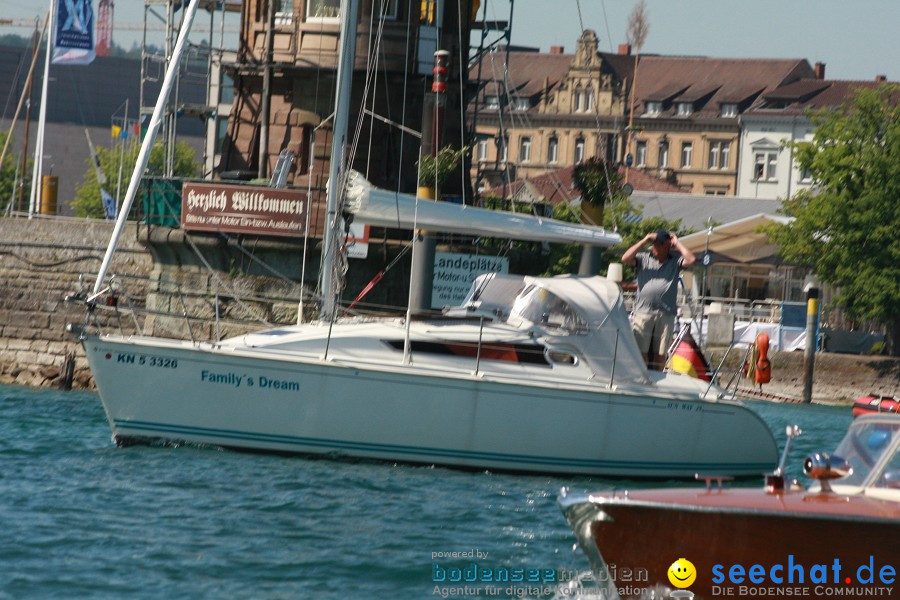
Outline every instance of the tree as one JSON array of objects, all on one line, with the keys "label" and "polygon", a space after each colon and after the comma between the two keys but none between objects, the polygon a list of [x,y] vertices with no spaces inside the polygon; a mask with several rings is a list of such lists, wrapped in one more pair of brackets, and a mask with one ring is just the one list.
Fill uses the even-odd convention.
[{"label": "tree", "polygon": [[[72,206],[77,216],[86,217],[101,218],[105,216],[101,198],[100,187],[93,164],[89,156],[86,162],[88,166],[81,183],[77,187]],[[105,190],[115,197],[120,160],[122,156],[120,147],[107,148],[98,146],[97,153],[101,168],[107,179]],[[186,142],[177,142],[175,148],[174,177],[197,177],[200,172],[200,165],[192,148]],[[125,149],[120,192],[123,201],[140,148],[138,144],[128,144]],[[165,156],[163,144],[159,142],[152,148],[145,176],[160,176],[164,171]]]},{"label": "tree", "polygon": [[770,226],[767,231],[785,259],[798,264],[810,265],[819,278],[837,288],[835,300],[852,318],[877,322],[886,326],[889,345],[894,356],[900,354],[900,245],[897,240],[900,227],[900,85],[883,85],[876,89],[857,89],[842,106],[809,114],[814,127],[813,141],[791,143],[799,168],[808,172],[816,183],[812,190],[803,190],[784,202],[783,211],[794,219],[790,224]]},{"label": "tree", "polygon": [[[14,203],[18,200],[18,193],[13,197],[17,171],[21,158],[19,154],[8,151],[0,168],[0,216],[5,213],[12,198]],[[8,134],[0,131],[0,150],[5,145]],[[30,188],[30,181],[25,181],[25,196],[27,201],[28,195]],[[23,183],[21,180],[22,175],[19,173],[20,185]],[[31,164],[30,159],[27,166]],[[14,144],[11,142],[10,147]],[[14,209],[17,208],[14,204]]]},{"label": "tree", "polygon": [[[680,220],[671,221],[660,217],[655,217],[638,219],[642,212],[634,207],[627,195],[620,193],[614,195],[607,204],[602,223],[604,228],[617,231],[624,239],[620,246],[604,249],[600,258],[601,272],[605,272],[611,262],[621,262],[622,252],[640,239],[649,231],[664,229],[677,232],[679,236],[691,233],[682,227]],[[548,268],[544,275],[554,275],[578,272],[581,250],[581,246],[574,244],[554,244],[551,250]],[[579,222],[581,215],[580,210],[562,202],[553,207],[553,218],[570,222]],[[633,278],[633,268],[626,266],[624,276],[627,281]]]}]

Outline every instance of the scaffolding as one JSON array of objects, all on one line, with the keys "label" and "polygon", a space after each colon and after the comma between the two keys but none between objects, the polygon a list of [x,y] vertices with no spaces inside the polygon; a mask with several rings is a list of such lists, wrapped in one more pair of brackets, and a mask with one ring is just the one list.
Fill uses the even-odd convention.
[{"label": "scaffolding", "polygon": [[[226,14],[241,12],[241,0],[202,0],[198,9],[207,11],[209,18],[208,37],[202,44],[190,41],[176,78],[175,86],[163,113],[159,138],[164,146],[164,177],[173,177],[175,168],[175,149],[178,133],[178,118],[192,116],[206,121],[217,113],[218,99],[213,93],[219,89],[212,81],[214,63],[220,65],[225,48]],[[141,71],[139,119],[143,130],[153,112],[158,88],[172,55],[187,3],[183,0],[144,0],[144,13],[141,49]],[[207,163],[208,144],[203,144],[203,166]]]}]

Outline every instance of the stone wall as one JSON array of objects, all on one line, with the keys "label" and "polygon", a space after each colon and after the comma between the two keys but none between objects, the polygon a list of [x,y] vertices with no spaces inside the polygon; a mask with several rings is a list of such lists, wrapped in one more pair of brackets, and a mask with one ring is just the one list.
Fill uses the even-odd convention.
[{"label": "stone wall", "polygon": [[[113,223],[63,218],[36,218],[32,219],[18,218],[0,218],[0,382],[39,386],[59,384],[67,358],[74,363],[74,383],[76,387],[90,387],[91,380],[80,344],[66,329],[67,322],[82,322],[85,314],[83,305],[63,303],[65,296],[92,285],[112,231]],[[149,275],[153,264],[151,258],[138,242],[136,226],[127,226],[121,238],[120,248],[110,270],[133,278],[136,301],[143,302]]]}]

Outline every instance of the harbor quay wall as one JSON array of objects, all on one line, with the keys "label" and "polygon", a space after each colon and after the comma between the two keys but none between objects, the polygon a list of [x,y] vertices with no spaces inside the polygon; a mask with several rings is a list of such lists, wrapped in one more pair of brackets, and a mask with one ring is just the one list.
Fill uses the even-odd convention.
[{"label": "harbor quay wall", "polygon": [[[82,306],[63,303],[65,296],[92,285],[94,278],[84,275],[97,272],[113,229],[111,222],[64,218],[35,218],[31,219],[21,218],[0,218],[0,383],[13,383],[35,386],[58,386],[69,362],[72,373],[72,384],[76,387],[91,387],[90,377],[80,344],[66,329],[67,322],[82,322],[85,312]],[[146,278],[152,268],[152,261],[146,251],[137,243],[134,225],[129,225],[121,237],[120,248],[111,265],[112,270]],[[143,301],[147,289],[136,289],[136,301]]]},{"label": "harbor quay wall", "polygon": [[[300,306],[307,318],[318,315],[318,299],[312,294],[318,275],[321,240],[248,236],[226,236],[130,222],[125,225],[109,269],[116,306],[108,306],[103,296],[89,318],[84,301],[64,302],[64,297],[79,293],[82,299],[89,296],[114,227],[112,222],[62,217],[0,218],[0,382],[34,386],[92,388],[93,383],[78,336],[65,330],[68,323],[95,331],[152,335],[196,341],[214,341],[265,327],[297,323]],[[351,258],[342,301],[350,301],[405,248],[400,242],[371,238],[366,259]],[[411,255],[407,252],[361,302],[361,309],[402,313],[407,301]],[[545,267],[530,252],[510,252],[511,272],[534,272]],[[304,274],[304,249],[307,257]]]},{"label": "harbor quay wall", "polygon": [[[89,320],[84,301],[63,302],[67,295],[89,296],[113,230],[113,222],[60,217],[36,218],[0,218],[0,382],[34,386],[92,388],[93,383],[78,336],[65,330],[69,322],[92,331],[154,335],[197,341],[212,341],[267,326],[296,323],[301,297],[307,316],[316,314],[317,304],[310,294],[301,292],[301,275],[314,284],[319,274],[315,269],[303,274],[303,240],[267,238],[229,238],[211,233],[187,233],[180,229],[126,223],[109,269],[116,306],[109,306],[104,295]],[[347,289],[361,289],[392,254],[375,252],[356,269],[355,277],[348,279]],[[392,285],[392,279],[373,295],[377,302],[390,302],[407,294],[405,285]],[[318,265],[317,240],[309,240],[309,265]]]}]

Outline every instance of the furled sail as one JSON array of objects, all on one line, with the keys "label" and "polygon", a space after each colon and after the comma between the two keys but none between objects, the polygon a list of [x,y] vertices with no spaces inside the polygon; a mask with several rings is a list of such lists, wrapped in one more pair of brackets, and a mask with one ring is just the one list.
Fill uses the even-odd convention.
[{"label": "furled sail", "polygon": [[352,170],[348,178],[345,208],[358,221],[377,226],[403,228],[417,228],[429,231],[544,242],[573,243],[601,246],[612,246],[621,243],[622,239],[618,233],[608,231],[601,227],[566,222],[532,215],[490,210],[447,202],[417,199],[413,196],[376,188],[357,172]]}]

